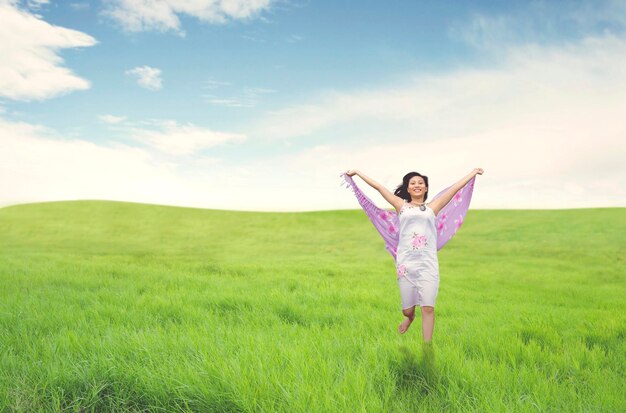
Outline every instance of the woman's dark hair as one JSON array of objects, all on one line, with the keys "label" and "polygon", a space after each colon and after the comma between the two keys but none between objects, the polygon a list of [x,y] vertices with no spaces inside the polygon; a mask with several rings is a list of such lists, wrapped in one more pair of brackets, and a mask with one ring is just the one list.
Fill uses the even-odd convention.
[{"label": "woman's dark hair", "polygon": [[419,173],[415,172],[410,172],[404,176],[402,184],[398,186],[394,192],[395,195],[406,200],[410,202],[412,198],[411,197],[408,191],[408,187],[409,183],[412,178],[417,176],[422,177],[424,181],[426,186],[426,191],[424,195],[424,202],[426,201],[428,194],[428,189],[429,185],[428,181],[428,177]]}]

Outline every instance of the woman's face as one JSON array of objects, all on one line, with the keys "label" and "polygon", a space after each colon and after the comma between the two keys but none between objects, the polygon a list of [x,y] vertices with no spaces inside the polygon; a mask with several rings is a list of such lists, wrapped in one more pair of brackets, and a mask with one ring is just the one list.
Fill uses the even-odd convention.
[{"label": "woman's face", "polygon": [[424,179],[421,177],[417,176],[410,179],[408,187],[408,192],[412,197],[421,198],[423,197],[427,190]]}]

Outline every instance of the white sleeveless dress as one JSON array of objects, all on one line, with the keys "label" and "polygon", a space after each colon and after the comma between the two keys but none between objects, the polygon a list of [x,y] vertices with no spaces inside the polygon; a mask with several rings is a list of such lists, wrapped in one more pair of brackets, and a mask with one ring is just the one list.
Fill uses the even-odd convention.
[{"label": "white sleeveless dress", "polygon": [[423,211],[418,207],[405,202],[399,213],[399,219],[400,223],[396,265],[402,302],[402,310],[415,306],[434,306],[436,300],[439,284],[439,270],[437,254],[437,234],[435,224],[435,214],[429,206]]}]

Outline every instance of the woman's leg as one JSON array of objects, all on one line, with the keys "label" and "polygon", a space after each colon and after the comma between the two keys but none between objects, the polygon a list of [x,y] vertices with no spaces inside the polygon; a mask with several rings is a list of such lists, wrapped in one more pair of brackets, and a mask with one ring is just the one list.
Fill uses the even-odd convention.
[{"label": "woman's leg", "polygon": [[415,306],[409,308],[401,310],[403,314],[406,318],[402,321],[398,327],[398,330],[400,334],[404,334],[408,329],[413,321],[415,317]]},{"label": "woman's leg", "polygon": [[434,307],[430,306],[422,306],[421,309],[423,338],[425,342],[431,342],[434,328]]}]

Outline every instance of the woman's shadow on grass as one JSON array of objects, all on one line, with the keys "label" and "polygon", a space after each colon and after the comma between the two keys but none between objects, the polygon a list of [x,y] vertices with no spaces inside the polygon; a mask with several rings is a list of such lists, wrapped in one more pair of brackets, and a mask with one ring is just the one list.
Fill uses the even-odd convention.
[{"label": "woman's shadow on grass", "polygon": [[416,349],[405,346],[400,347],[399,359],[394,360],[392,368],[396,376],[396,386],[401,390],[416,390],[425,396],[435,390],[439,381],[439,376],[436,368],[435,359],[435,351],[432,343],[422,343],[422,355],[418,360]]}]

